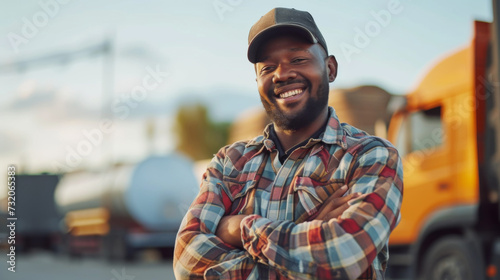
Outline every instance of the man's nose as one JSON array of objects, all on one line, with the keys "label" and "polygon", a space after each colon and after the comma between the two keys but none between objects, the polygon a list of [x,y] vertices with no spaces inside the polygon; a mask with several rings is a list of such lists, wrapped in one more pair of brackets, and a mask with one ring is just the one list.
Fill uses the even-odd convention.
[{"label": "man's nose", "polygon": [[284,82],[289,80],[294,79],[298,76],[297,75],[293,68],[288,65],[280,64],[277,68],[274,73],[273,79],[273,83],[275,83]]}]

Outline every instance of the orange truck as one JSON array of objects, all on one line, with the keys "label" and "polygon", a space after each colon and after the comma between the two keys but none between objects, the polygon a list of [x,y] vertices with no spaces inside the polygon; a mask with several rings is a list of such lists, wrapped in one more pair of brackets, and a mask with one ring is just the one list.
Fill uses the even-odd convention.
[{"label": "orange truck", "polygon": [[388,138],[399,150],[403,161],[405,186],[400,223],[390,237],[390,258],[386,277],[390,279],[500,279],[500,221],[499,217],[500,137],[500,99],[498,26],[494,23],[474,22],[474,36],[469,46],[456,52],[440,61],[429,71],[416,89],[407,95],[405,104],[394,113],[389,125]]}]

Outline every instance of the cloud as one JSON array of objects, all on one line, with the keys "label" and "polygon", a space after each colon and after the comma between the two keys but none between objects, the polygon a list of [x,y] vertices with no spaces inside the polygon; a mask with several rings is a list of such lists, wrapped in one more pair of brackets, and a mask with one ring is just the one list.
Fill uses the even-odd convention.
[{"label": "cloud", "polygon": [[[206,106],[209,110],[211,117],[218,121],[232,121],[244,111],[249,108],[261,106],[260,100],[257,93],[243,92],[239,89],[224,87],[213,87],[207,89],[193,90],[185,91],[173,98],[166,98],[167,95],[163,93],[154,93],[158,96],[164,95],[165,98],[155,98],[147,99],[134,105],[129,107],[129,111],[128,118],[133,119],[139,119],[165,115],[174,115],[180,105],[200,103]],[[121,104],[127,104],[124,100]]]},{"label": "cloud", "polygon": [[56,99],[56,95],[54,91],[50,89],[34,89],[27,93],[16,95],[17,97],[9,104],[7,109],[12,111],[27,110],[38,107],[49,105]]},{"label": "cloud", "polygon": [[80,93],[63,87],[59,88],[41,85],[31,80],[22,83],[16,91],[12,100],[6,104],[4,110],[11,113],[30,113],[45,120],[54,120],[80,118],[94,118],[99,115],[99,108],[94,108],[82,102],[76,98]]},{"label": "cloud", "polygon": [[[125,100],[131,96],[126,92],[121,94],[117,93],[115,99],[103,108],[100,100],[88,98],[82,98],[83,93],[71,88],[59,87],[42,85],[38,82],[28,80],[19,86],[10,102],[5,105],[4,112],[15,114],[21,113],[34,116],[39,120],[51,122],[82,120],[88,121],[97,120],[104,117],[109,117],[114,110],[116,120],[121,119],[120,113],[116,113],[119,106],[127,106],[126,120],[134,120],[175,114],[179,105],[198,102],[207,106],[212,117],[219,121],[232,121],[243,111],[251,107],[260,106],[260,100],[257,93],[243,92],[239,89],[221,86],[204,89],[193,89],[182,93],[173,98],[167,98],[168,94],[158,92],[142,101]],[[103,115],[103,109],[108,110],[108,115]]]},{"label": "cloud", "polygon": [[259,95],[257,92],[243,92],[239,89],[226,87],[216,88],[214,87],[200,92],[196,91],[181,95],[182,97],[177,100],[176,104],[186,104],[198,102],[206,105],[209,109],[210,114],[216,121],[232,121],[238,117],[242,112],[250,108],[261,106]]}]

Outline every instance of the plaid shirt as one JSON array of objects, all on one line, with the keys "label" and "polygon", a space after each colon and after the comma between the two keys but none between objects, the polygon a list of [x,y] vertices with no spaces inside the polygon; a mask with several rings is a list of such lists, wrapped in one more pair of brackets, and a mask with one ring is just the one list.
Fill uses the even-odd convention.
[{"label": "plaid shirt", "polygon": [[[398,223],[403,192],[402,165],[396,149],[387,141],[371,136],[347,124],[340,124],[333,108],[329,108],[330,115],[326,129],[320,139],[310,139],[307,144],[293,151],[282,164],[279,160],[275,144],[269,137],[269,125],[263,135],[247,142],[239,142],[223,148],[215,155],[203,177],[200,192],[185,216],[177,236],[174,258],[174,269],[177,279],[383,279],[388,257],[387,245],[390,233]],[[338,218],[327,221],[313,220],[326,199],[344,184],[349,186],[348,192],[360,192],[368,195],[357,200]],[[241,222],[243,250],[225,243],[214,234],[220,220],[224,215],[248,214]]]}]

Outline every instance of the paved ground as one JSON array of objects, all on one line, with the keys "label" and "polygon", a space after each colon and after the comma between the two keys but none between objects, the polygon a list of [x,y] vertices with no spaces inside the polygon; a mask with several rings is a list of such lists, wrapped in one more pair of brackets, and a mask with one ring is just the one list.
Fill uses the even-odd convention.
[{"label": "paved ground", "polygon": [[154,280],[158,279],[165,280],[175,280],[172,265],[172,260],[161,261],[153,254],[145,253],[140,260],[132,263],[120,262],[109,263],[102,259],[88,257],[77,259],[70,259],[64,256],[58,256],[48,252],[36,252],[24,255],[17,256],[16,261],[16,272],[12,272],[8,271],[9,264],[6,261],[7,258],[5,250],[0,250],[0,279],[5,280],[92,280]]}]

